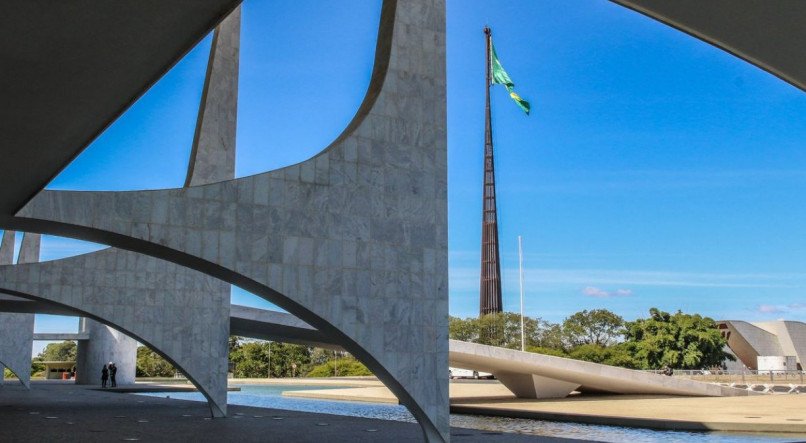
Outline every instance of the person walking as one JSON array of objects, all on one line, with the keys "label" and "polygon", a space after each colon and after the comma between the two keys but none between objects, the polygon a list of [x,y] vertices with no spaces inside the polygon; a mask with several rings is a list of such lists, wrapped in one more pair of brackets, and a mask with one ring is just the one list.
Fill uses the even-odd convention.
[{"label": "person walking", "polygon": [[117,368],[114,362],[110,362],[109,369],[111,385],[113,388],[117,386],[116,379]]},{"label": "person walking", "polygon": [[102,388],[106,388],[107,386],[107,382],[109,375],[109,371],[107,367],[107,365],[104,365],[101,372],[101,376]]}]

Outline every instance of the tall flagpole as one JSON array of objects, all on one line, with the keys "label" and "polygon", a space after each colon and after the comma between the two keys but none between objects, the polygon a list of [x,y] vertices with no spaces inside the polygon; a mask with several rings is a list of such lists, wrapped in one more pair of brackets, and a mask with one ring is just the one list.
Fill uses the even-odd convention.
[{"label": "tall flagpole", "polygon": [[492,82],[491,51],[491,29],[485,26],[484,31],[486,39],[486,78],[485,91],[486,95],[485,114],[485,146],[483,202],[480,291],[480,316],[492,313],[502,313],[502,299],[500,277],[500,267],[498,237],[493,147],[491,121],[490,88]]},{"label": "tall flagpole", "polygon": [[522,237],[518,236],[519,267],[520,293],[520,309],[521,343],[521,350],[525,352],[524,322],[524,300],[523,277],[523,269],[522,246]]}]

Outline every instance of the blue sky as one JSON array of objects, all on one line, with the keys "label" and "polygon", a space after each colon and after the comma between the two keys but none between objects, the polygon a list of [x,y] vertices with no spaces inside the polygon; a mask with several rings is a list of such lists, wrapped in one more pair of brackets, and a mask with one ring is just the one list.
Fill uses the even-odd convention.
[{"label": "blue sky", "polygon": [[[450,308],[452,316],[477,315],[482,170],[484,58],[483,25],[491,25],[498,54],[521,96],[532,102],[533,115],[526,117],[498,86],[493,92],[493,116],[505,309],[518,310],[517,235],[525,239],[526,314],[557,322],[580,309],[608,308],[631,320],[656,307],[752,321],[782,318],[806,321],[806,204],[806,93],[720,50],[610,2],[448,0],[448,92]],[[249,175],[304,160],[325,147],[349,121],[363,97],[371,70],[381,1],[329,1],[265,2],[245,0],[243,14],[239,109],[237,176]],[[206,38],[49,185],[52,189],[144,189],[182,186],[210,41]],[[91,244],[49,237],[43,241],[43,258],[52,259],[95,249]],[[266,303],[236,289],[233,302],[267,307]],[[39,316],[37,331],[61,327],[62,318]]]}]

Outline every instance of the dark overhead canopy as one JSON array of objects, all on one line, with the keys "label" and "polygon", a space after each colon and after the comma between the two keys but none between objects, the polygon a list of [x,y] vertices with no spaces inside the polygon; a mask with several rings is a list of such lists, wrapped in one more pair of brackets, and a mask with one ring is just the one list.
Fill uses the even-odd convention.
[{"label": "dark overhead canopy", "polygon": [[614,2],[634,10],[712,44],[777,76],[802,90],[806,90],[806,1],[802,0],[611,0]]},{"label": "dark overhead canopy", "polygon": [[238,0],[77,0],[63,1],[41,0],[4,1],[0,8],[0,109],[0,214],[13,214],[54,177],[95,138],[241,2]]}]

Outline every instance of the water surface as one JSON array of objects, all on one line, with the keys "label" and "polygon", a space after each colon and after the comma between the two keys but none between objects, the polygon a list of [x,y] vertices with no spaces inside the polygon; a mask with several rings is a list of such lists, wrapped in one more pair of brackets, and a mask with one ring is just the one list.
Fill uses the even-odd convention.
[{"label": "water surface", "polygon": [[[451,414],[451,426],[501,432],[510,432],[533,435],[573,438],[619,443],[652,443],[656,442],[673,443],[683,442],[714,443],[791,442],[806,440],[805,435],[779,435],[740,433],[661,431],[646,429],[522,419]],[[228,404],[370,418],[414,422],[415,420],[405,407],[398,405],[282,397],[282,391],[321,389],[340,389],[348,386],[280,385],[238,385],[242,391],[233,391],[228,393]],[[200,393],[196,392],[151,393],[136,394],[161,397],[168,395],[172,398],[185,400],[206,401]]]}]

